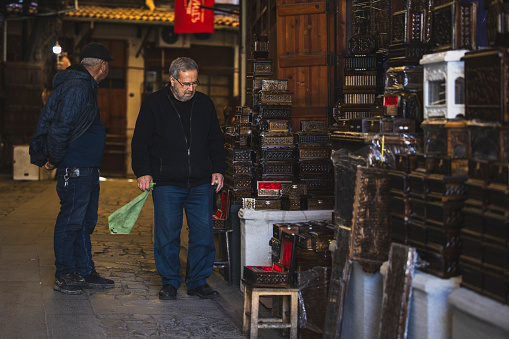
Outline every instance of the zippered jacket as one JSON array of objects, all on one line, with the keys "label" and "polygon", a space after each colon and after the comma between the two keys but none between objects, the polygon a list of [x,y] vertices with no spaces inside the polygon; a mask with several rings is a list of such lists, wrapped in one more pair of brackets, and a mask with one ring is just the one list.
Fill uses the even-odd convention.
[{"label": "zippered jacket", "polygon": [[187,143],[183,127],[178,113],[170,102],[171,91],[169,86],[151,94],[143,101],[137,120],[131,144],[132,156],[132,168],[136,177],[151,175],[157,185],[170,185],[180,187],[195,187],[203,184],[210,183],[212,173],[218,173],[225,174],[226,166],[223,135],[220,128],[213,102],[207,95],[197,91],[192,99],[192,105],[190,123],[190,139]]},{"label": "zippered jacket", "polygon": [[64,157],[70,143],[85,133],[91,125],[99,111],[97,96],[98,83],[82,65],[71,65],[67,69],[58,71],[53,80],[52,85],[54,90],[40,114],[35,132],[31,138],[29,151],[32,163],[38,166],[44,166],[47,160],[53,165],[58,166]]}]

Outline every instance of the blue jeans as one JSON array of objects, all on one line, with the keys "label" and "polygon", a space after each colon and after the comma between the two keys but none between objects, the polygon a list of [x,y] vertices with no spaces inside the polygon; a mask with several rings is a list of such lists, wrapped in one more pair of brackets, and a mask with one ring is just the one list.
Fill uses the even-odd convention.
[{"label": "blue jeans", "polygon": [[83,276],[89,275],[96,268],[92,259],[90,234],[94,231],[98,218],[98,205],[100,188],[99,181],[100,172],[98,168],[91,168],[81,169],[79,177],[67,179],[67,184],[64,178],[65,168],[56,170],[58,179],[56,188],[60,201],[61,207],[56,221],[54,235],[54,245],[56,272],[54,276],[58,277],[64,274],[75,272]]},{"label": "blue jeans", "polygon": [[215,255],[215,249],[213,237],[212,215],[213,193],[214,187],[209,184],[205,184],[196,187],[188,188],[182,188],[171,186],[155,186],[152,193],[154,202],[155,240],[154,250],[156,267],[162,278],[162,284],[170,284],[178,289],[182,283],[183,279],[180,275],[180,262],[179,258],[180,246],[180,235],[183,224],[183,210],[185,210],[189,230],[188,269],[186,284],[188,289],[193,289],[207,283],[207,279],[212,272]]}]

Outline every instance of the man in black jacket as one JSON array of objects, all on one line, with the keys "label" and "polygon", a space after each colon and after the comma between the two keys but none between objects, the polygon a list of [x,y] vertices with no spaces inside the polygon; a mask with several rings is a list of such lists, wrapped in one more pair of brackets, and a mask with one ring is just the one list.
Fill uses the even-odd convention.
[{"label": "man in black jacket", "polygon": [[55,224],[54,237],[55,264],[56,268],[54,290],[69,294],[82,294],[82,287],[89,288],[97,287],[106,288],[114,288],[114,281],[100,276],[96,271],[92,256],[90,235],[94,232],[98,217],[97,213],[100,188],[99,184],[100,168],[104,151],[106,135],[104,126],[101,121],[97,98],[98,83],[107,77],[109,70],[109,61],[113,60],[107,48],[100,43],[90,43],[84,47],[81,53],[81,63],[72,65],[64,70],[58,71],[53,80],[54,90],[43,109],[39,118],[35,132],[30,141],[31,162],[49,170],[57,169],[56,175],[58,179],[56,190],[60,199],[61,208]]},{"label": "man in black jacket", "polygon": [[223,137],[217,117],[214,105],[210,98],[204,94],[195,90],[198,85],[198,66],[194,60],[183,57],[172,61],[169,71],[170,85],[148,96],[143,102],[138,116],[132,141],[132,167],[137,179],[138,188],[143,191],[149,190],[151,182],[156,182],[153,192],[155,227],[155,263],[162,280],[163,287],[159,293],[159,298],[165,300],[176,299],[177,291],[183,280],[180,274],[180,234],[183,222],[183,210],[185,210],[189,233],[187,294],[209,299],[219,296],[218,292],[211,289],[207,283],[207,279],[212,272],[215,254],[212,221],[213,190],[217,192],[223,187],[224,175],[226,167]]}]

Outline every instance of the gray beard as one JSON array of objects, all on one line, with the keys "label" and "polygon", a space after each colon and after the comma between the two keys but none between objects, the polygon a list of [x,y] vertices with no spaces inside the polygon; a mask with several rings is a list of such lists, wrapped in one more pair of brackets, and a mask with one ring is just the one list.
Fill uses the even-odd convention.
[{"label": "gray beard", "polygon": [[184,102],[188,101],[194,97],[194,94],[197,92],[194,92],[192,96],[188,98],[179,96],[177,91],[173,88],[175,87],[171,87],[172,92],[176,99],[182,102]]}]

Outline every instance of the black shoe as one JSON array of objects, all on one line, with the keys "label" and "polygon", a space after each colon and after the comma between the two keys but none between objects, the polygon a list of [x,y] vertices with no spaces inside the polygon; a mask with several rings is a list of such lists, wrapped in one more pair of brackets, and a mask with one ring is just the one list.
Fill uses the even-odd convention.
[{"label": "black shoe", "polygon": [[85,288],[113,288],[115,284],[113,280],[107,279],[102,277],[94,270],[91,274],[87,276],[83,276],[83,281],[79,282],[80,285]]},{"label": "black shoe", "polygon": [[159,292],[159,299],[164,300],[175,300],[177,296],[177,289],[173,286],[169,284],[165,284]]},{"label": "black shoe", "polygon": [[77,273],[75,272],[73,273],[77,282],[77,284],[81,286],[83,282],[84,283],[85,282],[84,278],[80,275]]},{"label": "black shoe", "polygon": [[220,296],[218,292],[212,289],[207,283],[196,288],[187,291],[187,294],[193,296],[197,296],[202,299],[213,299]]},{"label": "black shoe", "polygon": [[69,273],[62,275],[55,280],[54,289],[55,291],[59,291],[66,294],[76,295],[82,293],[82,289],[80,285],[79,285],[75,276],[74,273]]}]

